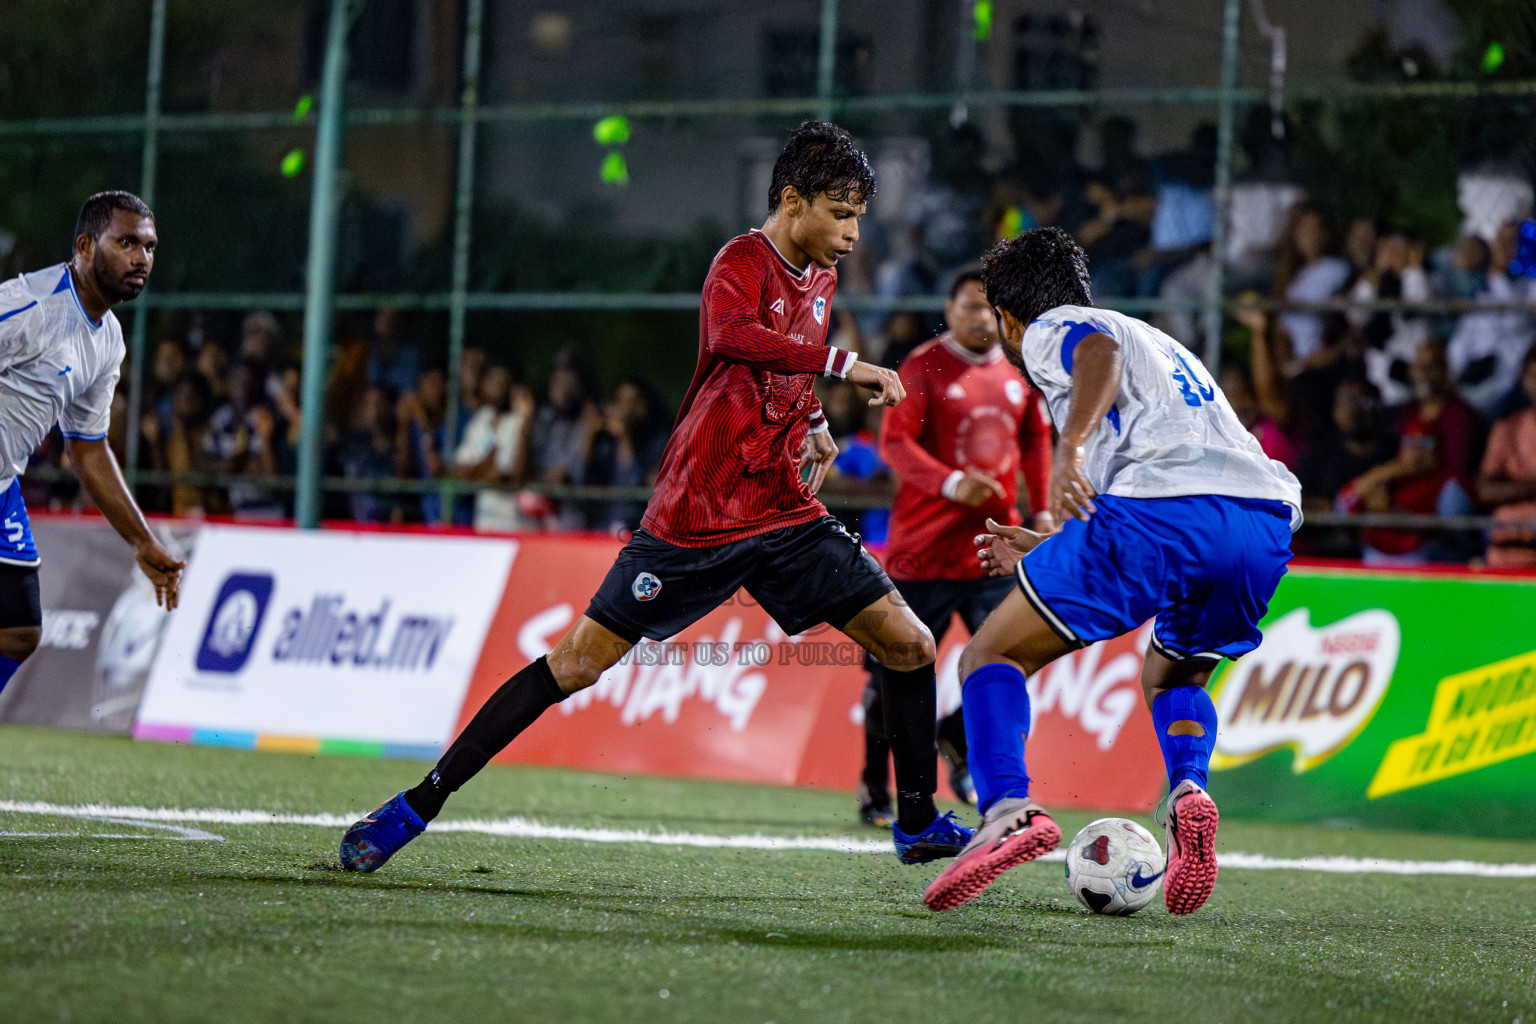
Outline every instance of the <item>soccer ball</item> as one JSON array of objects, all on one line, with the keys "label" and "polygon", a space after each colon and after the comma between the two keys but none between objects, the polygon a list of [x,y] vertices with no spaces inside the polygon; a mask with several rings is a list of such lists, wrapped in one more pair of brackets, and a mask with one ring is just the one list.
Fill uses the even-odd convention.
[{"label": "soccer ball", "polygon": [[1134,913],[1151,902],[1160,889],[1166,861],[1159,844],[1149,831],[1135,822],[1120,818],[1103,818],[1090,823],[1072,840],[1066,855],[1066,875],[1070,889],[1082,905],[1094,913],[1125,916]]}]

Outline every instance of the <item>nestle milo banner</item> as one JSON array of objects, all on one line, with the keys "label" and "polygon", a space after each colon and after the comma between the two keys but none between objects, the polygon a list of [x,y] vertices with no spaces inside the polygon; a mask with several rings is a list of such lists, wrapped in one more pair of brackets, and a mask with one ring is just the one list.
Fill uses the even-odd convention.
[{"label": "nestle milo banner", "polygon": [[1221,670],[1212,686],[1220,721],[1212,782],[1224,814],[1301,820],[1334,819],[1388,827],[1447,829],[1489,835],[1536,837],[1536,579],[1293,568],[1279,589],[1264,625],[1265,640],[1258,650]]}]

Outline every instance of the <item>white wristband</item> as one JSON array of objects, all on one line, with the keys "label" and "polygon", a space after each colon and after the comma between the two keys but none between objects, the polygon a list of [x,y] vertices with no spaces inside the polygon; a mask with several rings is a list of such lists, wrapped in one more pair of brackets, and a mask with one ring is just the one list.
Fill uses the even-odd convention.
[{"label": "white wristband", "polygon": [[844,379],[856,361],[856,355],[849,351],[829,346],[829,352],[826,365],[823,372],[825,375]]},{"label": "white wristband", "polygon": [[959,483],[964,479],[965,475],[964,471],[957,469],[952,472],[943,482],[941,486],[941,496],[950,501],[956,500],[956,495]]}]

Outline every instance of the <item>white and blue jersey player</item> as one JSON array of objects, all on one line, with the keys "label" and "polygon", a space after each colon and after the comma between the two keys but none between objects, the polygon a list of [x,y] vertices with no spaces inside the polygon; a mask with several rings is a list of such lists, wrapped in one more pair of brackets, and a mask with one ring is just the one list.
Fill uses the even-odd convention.
[{"label": "white and blue jersey player", "polygon": [[1141,321],[1091,305],[1085,254],[1065,231],[1042,227],[999,244],[985,259],[985,283],[1009,355],[1044,394],[1059,436],[1050,483],[1050,507],[1064,526],[1050,537],[989,523],[990,533],[977,538],[980,558],[993,575],[1016,574],[1018,586],[979,629],[962,656],[963,704],[973,777],[984,819],[972,842],[928,888],[924,900],[934,911],[952,908],[973,898],[1004,870],[1049,852],[1060,840],[1060,829],[1030,798],[1023,749],[1031,720],[1025,679],[1068,651],[1154,623],[1141,680],[1168,771],[1166,904],[1173,914],[1191,913],[1210,897],[1217,875],[1214,842],[1219,816],[1205,784],[1217,730],[1216,710],[1204,687],[1221,658],[1237,658],[1258,646],[1260,621],[1289,560],[1291,532],[1300,524],[1301,486],[1283,464],[1270,460],[1240,423],[1209,371],[1179,342]]},{"label": "white and blue jersey player", "polygon": [[156,540],[126,487],[107,442],[110,408],[125,353],[123,333],[110,307],[138,295],[148,281],[157,242],[152,212],[139,198],[122,191],[91,195],[80,211],[71,261],[0,283],[0,690],[39,644],[42,624],[38,569],[40,562],[18,480],[31,454],[57,422],[64,435],[70,462],[90,497],[121,536],[133,547],[137,562],[156,587],[157,599],[169,609],[175,606],[183,564]]}]

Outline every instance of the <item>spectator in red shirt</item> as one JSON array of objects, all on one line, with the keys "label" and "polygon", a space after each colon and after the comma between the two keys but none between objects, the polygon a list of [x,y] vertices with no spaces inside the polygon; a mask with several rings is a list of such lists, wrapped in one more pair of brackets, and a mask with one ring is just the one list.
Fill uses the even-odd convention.
[{"label": "spectator in red shirt", "polygon": [[[1472,511],[1470,489],[1483,429],[1477,413],[1455,393],[1446,357],[1445,343],[1437,339],[1420,344],[1408,373],[1417,398],[1399,410],[1394,428],[1400,440],[1397,456],[1359,476],[1340,492],[1339,502],[1344,511],[1401,512],[1464,516]],[[1449,539],[1435,540],[1418,530],[1371,529],[1365,532],[1364,560],[1369,564],[1412,563],[1462,560],[1463,555]]]},{"label": "spectator in red shirt", "polygon": [[[996,320],[983,288],[980,265],[958,272],[944,309],[948,331],[916,348],[900,365],[899,374],[908,398],[884,413],[879,453],[900,481],[890,519],[886,567],[902,596],[939,642],[957,613],[972,633],[1015,585],[1011,578],[990,578],[975,556],[973,537],[990,531],[993,522],[1022,525],[1021,503],[1037,511],[1032,524],[1044,533],[1055,529],[1046,505],[1052,438],[1042,398],[1005,358],[997,335]],[[866,760],[859,793],[861,819],[879,826],[890,820],[886,764],[888,750],[878,664],[868,661],[871,678],[865,693]],[[939,748],[949,766],[951,787],[957,797],[974,805],[975,797],[967,769],[963,719],[958,709],[939,724]],[[1021,473],[1027,483],[1027,494],[1018,486]]]},{"label": "spectator in red shirt", "polygon": [[1488,565],[1496,567],[1536,567],[1536,526],[1529,525],[1536,522],[1536,344],[1526,351],[1521,366],[1521,389],[1530,406],[1494,423],[1482,464],[1478,484],[1479,498],[1494,507],[1494,520],[1525,525],[1496,525],[1490,530],[1486,555]]}]

